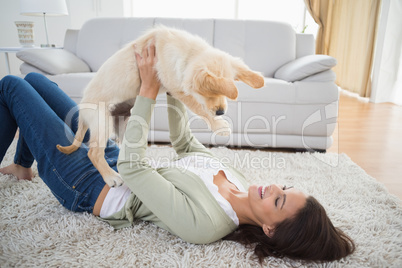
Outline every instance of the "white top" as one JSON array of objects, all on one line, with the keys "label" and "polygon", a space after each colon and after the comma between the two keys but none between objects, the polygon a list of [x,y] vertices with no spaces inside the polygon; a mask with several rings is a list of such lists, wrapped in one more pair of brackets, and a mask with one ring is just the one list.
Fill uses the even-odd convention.
[{"label": "white top", "polygon": [[[171,162],[169,166],[176,167],[180,167],[190,171],[199,176],[218,203],[225,212],[233,221],[237,225],[239,225],[239,220],[235,212],[228,201],[218,192],[218,187],[213,182],[213,178],[221,169],[225,174],[227,179],[237,187],[239,191],[246,191],[238,179],[231,174],[219,161],[212,158],[198,155],[194,155],[185,157],[173,162]],[[100,217],[104,218],[110,216],[116,212],[120,211],[129,197],[131,193],[130,189],[124,184],[120,187],[110,189],[103,203],[100,213]]]},{"label": "white top", "polygon": [[218,187],[213,182],[214,176],[221,170],[223,170],[229,182],[233,183],[237,188],[240,191],[244,192],[245,190],[243,186],[237,178],[235,177],[227,170],[224,167],[218,160],[212,158],[194,155],[182,158],[172,163],[173,166],[180,166],[194,173],[200,177],[208,189],[214,197],[218,203],[225,212],[233,221],[237,225],[239,225],[239,220],[235,212],[230,204],[218,191]]},{"label": "white top", "polygon": [[129,197],[131,193],[131,190],[124,184],[119,187],[110,188],[110,189],[107,194],[102,205],[100,213],[100,217],[103,218],[113,215],[116,212],[120,211]]}]

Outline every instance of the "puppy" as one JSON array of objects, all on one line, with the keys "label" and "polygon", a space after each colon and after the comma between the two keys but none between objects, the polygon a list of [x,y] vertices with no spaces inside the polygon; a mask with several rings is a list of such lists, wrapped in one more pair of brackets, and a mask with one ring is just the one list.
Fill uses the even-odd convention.
[{"label": "puppy", "polygon": [[[219,117],[224,114],[227,109],[226,97],[233,100],[237,99],[238,91],[233,80],[240,80],[254,88],[261,88],[264,84],[264,78],[258,73],[250,70],[241,60],[211,46],[201,38],[184,31],[163,26],[159,26],[152,29],[114,54],[104,63],[85,89],[80,107],[78,129],[75,135],[74,142],[69,146],[64,147],[57,145],[58,150],[69,155],[80,147],[85,134],[89,127],[91,131],[88,156],[107,184],[112,187],[120,186],[123,182],[119,174],[109,167],[104,157],[104,152],[109,135],[109,119],[111,115],[123,103],[127,110],[133,106],[135,98],[139,92],[141,82],[134,52],[140,53],[144,47],[154,43],[158,60],[155,66],[161,85],[160,93],[168,92],[175,98],[181,101],[191,110],[205,119],[211,130],[221,135],[229,135],[230,131],[228,122]],[[91,108],[95,104],[97,109]]]}]

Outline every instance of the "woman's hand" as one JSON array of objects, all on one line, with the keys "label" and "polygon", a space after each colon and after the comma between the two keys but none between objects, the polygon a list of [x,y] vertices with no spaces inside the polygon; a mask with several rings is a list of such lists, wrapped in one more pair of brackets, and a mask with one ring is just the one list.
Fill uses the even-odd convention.
[{"label": "woman's hand", "polygon": [[157,76],[157,72],[154,67],[157,61],[155,45],[152,44],[148,47],[144,47],[141,54],[135,53],[137,64],[139,70],[141,81],[141,86],[139,95],[142,96],[153,99],[155,100],[160,88],[160,82]]}]

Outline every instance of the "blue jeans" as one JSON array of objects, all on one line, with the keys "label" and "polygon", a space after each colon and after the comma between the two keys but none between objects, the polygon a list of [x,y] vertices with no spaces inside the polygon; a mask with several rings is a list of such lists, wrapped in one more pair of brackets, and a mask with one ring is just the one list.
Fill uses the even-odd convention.
[{"label": "blue jeans", "polygon": [[[0,82],[0,164],[8,148],[13,140],[18,126],[20,131],[14,162],[24,167],[30,168],[35,158],[37,164],[39,175],[57,199],[63,206],[72,211],[92,213],[95,202],[105,184],[102,177],[87,156],[89,148],[84,144],[74,153],[66,155],[58,151],[55,145],[60,144],[64,146],[71,144],[72,138],[77,129],[78,108],[75,102],[71,99],[55,84],[42,75],[35,73],[30,73],[23,79],[13,76],[6,76]],[[117,171],[116,167],[119,149],[115,143],[109,140],[105,153],[105,157],[110,167]],[[66,116],[76,110],[70,124],[64,123]]]}]

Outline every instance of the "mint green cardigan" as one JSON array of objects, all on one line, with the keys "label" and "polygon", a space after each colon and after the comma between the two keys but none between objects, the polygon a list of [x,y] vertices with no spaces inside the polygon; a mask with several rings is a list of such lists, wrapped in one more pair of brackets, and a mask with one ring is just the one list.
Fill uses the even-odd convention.
[{"label": "mint green cardigan", "polygon": [[[214,242],[234,231],[238,227],[227,215],[199,177],[190,171],[177,167],[152,168],[144,159],[148,143],[147,139],[149,130],[149,125],[155,102],[154,100],[140,96],[138,96],[132,110],[120,151],[118,162],[118,170],[126,184],[132,192],[123,209],[109,217],[102,219],[108,222],[116,229],[131,226],[135,219],[149,221],[190,243],[201,244]],[[178,155],[175,160],[191,155],[197,154],[218,159],[194,137],[189,127],[187,112],[183,104],[171,96],[167,96],[170,137],[173,147]],[[248,190],[248,185],[243,175],[237,170],[232,167],[222,163],[243,185]]]}]

